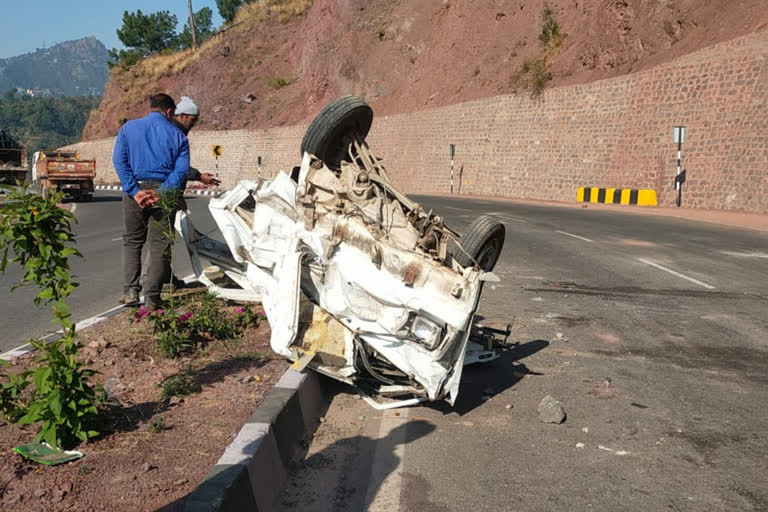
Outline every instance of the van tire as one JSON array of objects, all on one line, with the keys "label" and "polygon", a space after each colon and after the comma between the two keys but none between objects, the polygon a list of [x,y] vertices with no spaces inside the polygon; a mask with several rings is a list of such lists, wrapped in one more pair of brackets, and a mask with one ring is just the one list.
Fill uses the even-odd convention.
[{"label": "van tire", "polygon": [[333,101],[320,111],[310,124],[306,131],[301,144],[301,156],[306,152],[314,155],[325,163],[330,169],[339,169],[342,161],[348,160],[348,147],[355,135],[361,140],[365,139],[371,127],[373,118],[373,111],[365,101],[355,96],[342,96]]}]

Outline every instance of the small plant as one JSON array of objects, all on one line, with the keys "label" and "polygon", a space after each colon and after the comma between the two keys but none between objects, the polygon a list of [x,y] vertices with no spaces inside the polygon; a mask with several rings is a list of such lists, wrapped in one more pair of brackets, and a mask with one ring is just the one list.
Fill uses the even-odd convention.
[{"label": "small plant", "polygon": [[193,393],[201,391],[201,385],[192,381],[192,378],[189,372],[173,375],[166,378],[161,382],[160,386],[162,389],[162,399],[169,399],[173,397],[180,397],[187,396]]},{"label": "small plant", "polygon": [[526,76],[527,84],[528,88],[531,92],[532,96],[537,97],[542,93],[546,86],[552,79],[551,73],[547,71],[547,58],[539,57],[540,58],[528,60],[523,63],[522,69]]},{"label": "small plant", "polygon": [[244,328],[251,325],[258,327],[261,321],[266,318],[263,311],[254,312],[250,306],[238,306],[235,310],[236,317],[235,318],[235,322],[238,327]]},{"label": "small plant", "polygon": [[[65,300],[77,285],[69,272],[69,256],[83,256],[73,247],[74,241],[71,224],[76,221],[72,213],[57,207],[63,195],[56,192],[45,198],[30,193],[29,189],[8,189],[10,202],[0,209],[0,272],[5,273],[8,262],[17,262],[24,270],[22,281],[13,287],[35,285],[39,290],[32,302],[52,304],[54,321],[58,323],[63,333],[59,339],[47,344],[41,341],[31,341],[32,346],[41,354],[35,361],[39,364],[34,370],[15,375],[3,375],[1,407],[5,416],[16,420],[21,424],[41,423],[41,427],[36,437],[37,441],[44,440],[53,446],[67,448],[99,434],[88,427],[98,412],[95,406],[96,390],[88,384],[88,379],[95,373],[76,361],[78,349],[75,339],[75,327]],[[25,401],[21,394],[31,385],[30,397]]]},{"label": "small plant", "polygon": [[[0,378],[4,381],[0,385],[0,411],[7,420],[13,422],[25,413],[26,409],[26,403],[23,397],[23,393],[29,384],[28,377],[33,373],[30,371],[26,371],[18,374],[10,374],[0,373]],[[0,366],[9,367],[10,365],[7,361],[0,359]]]},{"label": "small plant", "polygon": [[274,89],[279,89],[293,83],[294,79],[290,77],[284,77],[279,75],[268,79],[268,86]]},{"label": "small plant", "polygon": [[531,93],[532,97],[539,97],[548,84],[552,79],[552,74],[548,71],[550,58],[554,56],[566,38],[566,34],[561,29],[559,23],[555,20],[553,11],[550,7],[545,5],[542,11],[542,27],[539,37],[539,41],[542,52],[538,57],[531,59],[525,61],[520,69],[522,78],[524,84]]},{"label": "small plant", "polygon": [[559,24],[555,19],[553,10],[549,6],[545,6],[542,12],[542,29],[539,35],[539,40],[540,44],[545,51],[551,51],[560,47],[565,39],[565,35],[561,30]]},{"label": "small plant", "polygon": [[93,470],[90,466],[85,463],[82,463],[78,469],[78,474],[82,476],[90,474]]},{"label": "small plant", "polygon": [[19,424],[42,423],[42,427],[37,436],[37,440],[44,440],[53,446],[66,447],[76,445],[78,441],[86,441],[99,433],[88,428],[92,418],[97,415],[98,411],[94,404],[96,400],[96,390],[87,384],[87,379],[96,373],[75,360],[78,350],[73,337],[66,336],[48,344],[40,341],[30,342],[42,355],[36,359],[41,364],[33,372],[34,387],[25,415],[19,418]]},{"label": "small plant", "polygon": [[159,416],[154,418],[153,418],[150,424],[149,428],[151,432],[156,433],[161,431],[169,429],[168,428],[165,423],[164,417]]},{"label": "small plant", "polygon": [[197,312],[189,319],[189,324],[194,334],[207,334],[215,339],[224,340],[230,339],[236,337],[238,333],[237,329],[238,325],[227,318],[221,310],[219,301],[216,294],[208,292],[203,295],[202,301]]}]

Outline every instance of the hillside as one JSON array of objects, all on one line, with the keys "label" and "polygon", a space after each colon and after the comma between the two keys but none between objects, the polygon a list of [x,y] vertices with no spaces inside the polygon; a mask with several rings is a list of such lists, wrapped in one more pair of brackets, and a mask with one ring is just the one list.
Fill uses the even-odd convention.
[{"label": "hillside", "polygon": [[103,44],[92,36],[78,40],[64,42],[46,49],[40,49],[34,52],[0,60],[0,93],[12,88],[18,88],[36,91],[38,95],[49,96],[77,96],[90,95],[101,96],[108,77],[107,60],[107,51]]},{"label": "hillside", "polygon": [[215,37],[199,51],[152,58],[129,69],[113,69],[100,108],[92,114],[83,133],[84,141],[116,134],[121,120],[145,114],[147,94],[162,90],[178,98],[181,94],[192,96],[202,108],[200,129],[262,128],[306,122],[329,101],[340,94],[354,93],[368,99],[378,116],[418,110],[501,94],[529,94],[520,70],[524,62],[542,55],[539,41],[544,7],[549,6],[566,37],[549,61],[552,79],[547,88],[587,82],[644,70],[692,51],[768,27],[768,11],[763,0],[549,0],[491,0],[486,2],[378,0],[264,0],[243,9],[232,28]]}]

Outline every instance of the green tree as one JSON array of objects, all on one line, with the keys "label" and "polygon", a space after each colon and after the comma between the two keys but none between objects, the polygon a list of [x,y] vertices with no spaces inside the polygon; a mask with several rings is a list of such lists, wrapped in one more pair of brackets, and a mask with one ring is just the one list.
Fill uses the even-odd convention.
[{"label": "green tree", "polygon": [[[209,7],[205,7],[194,13],[194,23],[196,30],[198,46],[210,38],[214,33],[212,21],[212,11]],[[192,47],[192,34],[188,20],[177,39],[177,45],[179,49],[187,49]]]},{"label": "green tree", "polygon": [[178,21],[176,16],[167,11],[162,11],[144,15],[140,9],[133,13],[125,11],[123,15],[123,26],[117,30],[117,36],[124,45],[139,52],[144,56],[169,48],[175,39],[175,32]]},{"label": "green tree", "polygon": [[216,0],[217,9],[219,13],[226,23],[231,23],[235,17],[237,9],[243,2],[243,0]]}]

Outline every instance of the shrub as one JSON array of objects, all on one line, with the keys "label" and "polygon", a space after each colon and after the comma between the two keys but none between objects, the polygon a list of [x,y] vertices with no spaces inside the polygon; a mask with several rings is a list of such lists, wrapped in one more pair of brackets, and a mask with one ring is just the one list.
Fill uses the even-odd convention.
[{"label": "shrub", "polygon": [[190,374],[187,371],[186,373],[178,374],[170,376],[163,380],[160,385],[162,389],[162,399],[169,399],[173,397],[178,397],[187,396],[193,393],[201,391],[201,385],[193,382]]},{"label": "shrub", "polygon": [[280,76],[276,76],[268,79],[268,85],[275,89],[279,89],[293,83],[293,78]]},{"label": "shrub", "polygon": [[[0,209],[0,272],[5,273],[8,262],[17,263],[24,269],[22,281],[11,288],[33,285],[39,290],[32,302],[52,304],[53,318],[62,328],[63,336],[48,344],[41,341],[30,342],[42,354],[35,360],[39,364],[34,370],[14,375],[0,375],[3,381],[0,397],[0,407],[6,417],[22,424],[40,423],[41,427],[36,437],[37,441],[44,440],[53,446],[67,448],[99,434],[88,427],[98,412],[95,406],[96,392],[87,381],[95,373],[76,361],[78,349],[75,339],[75,327],[65,300],[76,286],[69,272],[69,256],[82,256],[75,248],[71,224],[76,221],[72,213],[57,207],[63,194],[53,193],[46,199],[31,193],[28,189],[9,189],[10,202]],[[29,400],[24,400],[21,394],[32,384]]]},{"label": "shrub", "polygon": [[549,59],[555,54],[562,44],[566,35],[561,29],[559,23],[555,20],[553,11],[550,7],[545,5],[542,11],[542,26],[541,31],[538,37],[542,52],[538,57],[527,60],[523,63],[520,70],[523,78],[523,83],[530,92],[532,97],[538,97],[543,91],[552,79],[552,74],[548,71],[549,63]]}]

